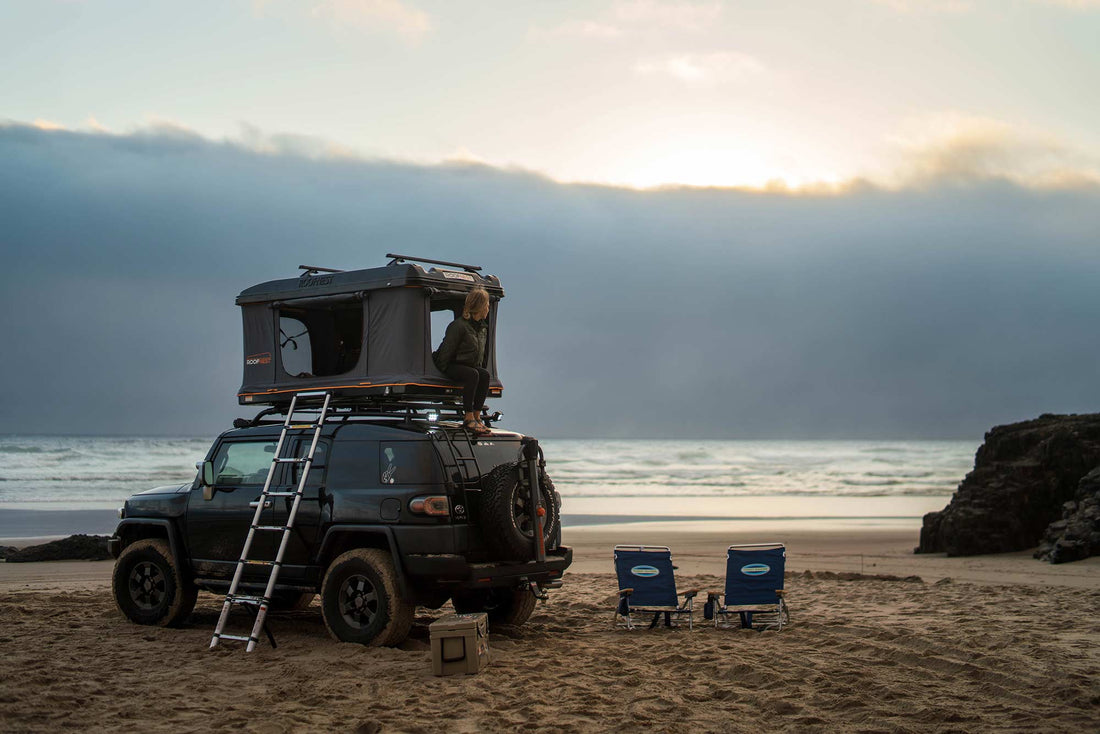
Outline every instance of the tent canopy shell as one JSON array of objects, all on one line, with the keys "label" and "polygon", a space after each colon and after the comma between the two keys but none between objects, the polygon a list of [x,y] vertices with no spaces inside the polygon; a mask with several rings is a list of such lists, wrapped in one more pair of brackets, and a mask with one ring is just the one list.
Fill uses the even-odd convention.
[{"label": "tent canopy shell", "polygon": [[462,389],[435,367],[431,354],[442,340],[445,326],[460,314],[467,293],[475,287],[483,288],[491,295],[485,367],[490,373],[490,397],[500,397],[503,388],[497,376],[495,343],[497,306],[504,293],[498,278],[470,270],[425,268],[413,263],[395,263],[378,268],[328,273],[307,270],[301,277],[270,281],[247,288],[235,300],[242,310],[244,337],[243,381],[237,397],[241,405],[277,405],[288,403],[297,391],[329,390],[339,400],[401,399],[456,400]]}]

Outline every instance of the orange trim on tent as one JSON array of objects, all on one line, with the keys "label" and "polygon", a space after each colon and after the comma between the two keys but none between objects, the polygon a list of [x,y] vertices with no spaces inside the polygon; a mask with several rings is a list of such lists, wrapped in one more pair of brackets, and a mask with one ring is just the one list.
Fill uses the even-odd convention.
[{"label": "orange trim on tent", "polygon": [[[418,383],[361,383],[354,385],[314,386],[281,390],[271,390],[263,392],[249,393],[238,393],[238,397],[251,396],[260,396],[276,394],[299,392],[308,392],[335,389],[357,389],[381,387],[408,386],[429,387],[462,390],[462,385],[445,385]],[[502,388],[490,388],[489,392],[500,392]]]}]

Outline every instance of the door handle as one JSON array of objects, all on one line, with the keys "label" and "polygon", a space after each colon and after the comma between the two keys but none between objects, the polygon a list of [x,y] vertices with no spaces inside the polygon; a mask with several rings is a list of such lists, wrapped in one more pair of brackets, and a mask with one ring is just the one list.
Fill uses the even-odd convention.
[{"label": "door handle", "polygon": [[[249,507],[253,508],[257,508],[260,504],[260,500],[258,499],[249,503]],[[263,506],[266,510],[272,506],[272,500],[264,500],[263,502]]]}]

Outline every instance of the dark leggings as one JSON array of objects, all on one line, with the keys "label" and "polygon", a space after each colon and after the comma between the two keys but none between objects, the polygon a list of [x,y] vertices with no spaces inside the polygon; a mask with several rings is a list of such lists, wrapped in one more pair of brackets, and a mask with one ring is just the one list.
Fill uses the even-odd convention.
[{"label": "dark leggings", "polygon": [[446,372],[448,377],[462,384],[463,388],[463,405],[465,413],[478,412],[483,406],[489,389],[489,372],[484,368],[458,364],[452,364]]}]

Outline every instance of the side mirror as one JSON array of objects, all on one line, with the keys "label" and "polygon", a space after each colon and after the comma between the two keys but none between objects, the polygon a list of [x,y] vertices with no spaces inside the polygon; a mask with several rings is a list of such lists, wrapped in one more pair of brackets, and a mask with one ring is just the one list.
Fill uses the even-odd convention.
[{"label": "side mirror", "polygon": [[203,487],[203,496],[204,500],[209,500],[213,499],[214,493],[214,469],[212,461],[204,461],[201,465],[201,471],[200,482]]}]

